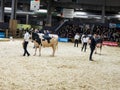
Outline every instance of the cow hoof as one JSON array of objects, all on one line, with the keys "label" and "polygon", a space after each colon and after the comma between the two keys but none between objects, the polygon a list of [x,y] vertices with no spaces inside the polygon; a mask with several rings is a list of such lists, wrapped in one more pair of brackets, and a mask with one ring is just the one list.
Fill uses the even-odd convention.
[{"label": "cow hoof", "polygon": [[54,55],[51,55],[51,57],[54,57]]}]

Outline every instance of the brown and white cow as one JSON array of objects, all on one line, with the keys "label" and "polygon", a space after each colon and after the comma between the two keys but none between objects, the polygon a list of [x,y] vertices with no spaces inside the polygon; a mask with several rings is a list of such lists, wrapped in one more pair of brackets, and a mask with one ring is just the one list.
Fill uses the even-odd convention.
[{"label": "brown and white cow", "polygon": [[97,48],[100,48],[100,54],[101,56],[102,46],[103,39],[99,34],[98,37],[100,39],[96,40],[96,43],[95,54],[97,54]]},{"label": "brown and white cow", "polygon": [[35,50],[34,57],[36,55],[37,47],[39,50],[39,56],[41,56],[41,47],[52,47],[53,52],[52,55],[53,57],[55,54],[56,49],[58,46],[58,35],[53,34],[49,34],[49,35],[51,38],[49,44],[47,40],[43,38],[44,34],[38,34],[39,36],[39,38],[41,42],[39,43],[35,40],[33,40],[33,42],[35,46]]}]

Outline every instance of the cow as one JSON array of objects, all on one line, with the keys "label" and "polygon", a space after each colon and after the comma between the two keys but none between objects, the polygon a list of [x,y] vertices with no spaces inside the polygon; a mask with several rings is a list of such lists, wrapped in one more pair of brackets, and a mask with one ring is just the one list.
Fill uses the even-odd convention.
[{"label": "cow", "polygon": [[37,48],[39,48],[39,56],[41,56],[41,47],[52,47],[53,52],[52,55],[53,57],[55,54],[56,49],[58,46],[58,35],[53,34],[49,34],[49,38],[50,36],[49,41],[48,43],[48,41],[45,37],[44,39],[44,34],[38,33],[36,35],[38,34],[39,38],[37,37],[38,38],[33,38],[37,36],[33,35],[32,34],[32,39],[35,47],[35,51],[34,56],[36,55]]},{"label": "cow", "polygon": [[100,48],[100,56],[101,54],[102,48],[102,44],[103,40],[101,36],[99,34],[97,40],[96,38],[96,43],[95,54],[97,54],[97,48]]}]

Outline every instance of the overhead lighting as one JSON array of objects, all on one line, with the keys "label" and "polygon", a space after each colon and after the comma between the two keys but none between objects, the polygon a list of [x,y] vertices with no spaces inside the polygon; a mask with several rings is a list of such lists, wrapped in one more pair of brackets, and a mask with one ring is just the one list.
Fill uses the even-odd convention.
[{"label": "overhead lighting", "polygon": [[80,16],[75,16],[73,17],[82,18],[90,18],[87,16],[78,15]]},{"label": "overhead lighting", "polygon": [[79,10],[79,8],[74,9],[77,10]]},{"label": "overhead lighting", "polygon": [[89,15],[88,14],[89,18],[100,19],[101,19],[101,15]]},{"label": "overhead lighting", "polygon": [[85,12],[74,12],[74,15],[79,15],[77,16],[82,15],[87,15],[87,13]]},{"label": "overhead lighting", "polygon": [[37,17],[35,14],[33,17]]},{"label": "overhead lighting", "polygon": [[82,8],[77,8],[74,10],[81,11],[84,9]]},{"label": "overhead lighting", "polygon": [[80,12],[74,12],[74,17],[81,18],[88,18],[87,13],[86,12],[82,12],[78,11]]},{"label": "overhead lighting", "polygon": [[47,10],[45,9],[40,9],[35,12],[43,13],[47,13]]},{"label": "overhead lighting", "polygon": [[80,8],[80,10],[83,10],[83,8]]},{"label": "overhead lighting", "polygon": [[120,18],[120,15],[115,15],[116,18]]},{"label": "overhead lighting", "polygon": [[96,19],[101,19],[101,17],[93,17]]},{"label": "overhead lighting", "polygon": [[10,7],[4,7],[4,10],[11,11],[13,9]]}]

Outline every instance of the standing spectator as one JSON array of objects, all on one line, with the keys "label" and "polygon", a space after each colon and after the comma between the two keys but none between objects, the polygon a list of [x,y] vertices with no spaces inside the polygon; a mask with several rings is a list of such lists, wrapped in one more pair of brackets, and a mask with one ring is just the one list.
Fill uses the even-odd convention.
[{"label": "standing spectator", "polygon": [[78,48],[79,39],[80,37],[78,33],[76,33],[76,35],[74,37],[74,47],[76,47],[76,44]]},{"label": "standing spectator", "polygon": [[30,56],[29,51],[28,53],[27,48],[29,41],[30,35],[27,29],[24,35],[24,39],[23,44],[24,54],[23,55],[24,57],[27,53],[27,56]]},{"label": "standing spectator", "polygon": [[81,42],[83,46],[83,38],[85,35],[86,34],[82,34],[81,38]]},{"label": "standing spectator", "polygon": [[87,45],[88,39],[86,35],[85,35],[82,40],[83,44],[83,45],[81,50],[82,52],[84,47],[84,52],[86,52]]},{"label": "standing spectator", "polygon": [[90,46],[90,51],[91,49],[90,54],[89,60],[92,61],[93,61],[92,56],[96,46],[96,42],[95,39],[97,35],[95,33],[92,38],[91,36],[89,40]]}]

